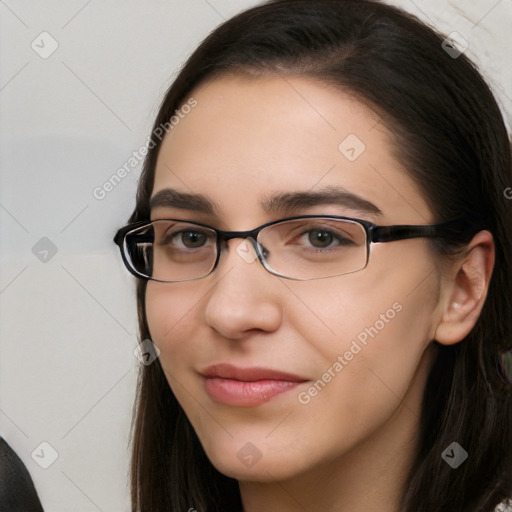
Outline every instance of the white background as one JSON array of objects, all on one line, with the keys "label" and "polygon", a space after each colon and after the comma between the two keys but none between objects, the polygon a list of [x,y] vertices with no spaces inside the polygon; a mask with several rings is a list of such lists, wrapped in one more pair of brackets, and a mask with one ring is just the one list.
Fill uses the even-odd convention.
[{"label": "white background", "polygon": [[[93,197],[93,190],[104,183],[146,142],[160,100],[180,64],[211,29],[240,10],[259,2],[230,0],[74,1],[4,1],[0,2],[0,162],[2,171],[0,181],[0,432],[22,459],[32,476],[46,512],[99,511],[129,511],[127,478],[128,460],[128,435],[138,362],[132,353],[137,344],[137,330],[134,281],[121,265],[117,247],[111,241],[116,230],[125,223],[133,207],[140,164],[101,201]],[[467,52],[476,60],[499,96],[510,127],[512,118],[512,0],[430,0],[402,0],[394,2],[448,33],[457,31],[471,44]],[[58,251],[43,264],[31,250],[43,237],[50,239]],[[58,49],[44,60],[30,45],[49,48],[51,40],[40,41],[44,30],[58,42]],[[34,461],[50,462],[51,450],[41,442],[48,442],[58,453],[58,459],[45,470]]]}]

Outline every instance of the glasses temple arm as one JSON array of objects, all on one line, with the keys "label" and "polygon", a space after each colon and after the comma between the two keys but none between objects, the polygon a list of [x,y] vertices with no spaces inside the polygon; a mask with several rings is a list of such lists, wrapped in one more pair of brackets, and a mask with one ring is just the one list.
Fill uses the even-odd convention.
[{"label": "glasses temple arm", "polygon": [[387,242],[397,240],[424,237],[440,237],[465,242],[469,241],[475,232],[481,229],[485,229],[483,223],[475,224],[468,223],[464,218],[440,224],[428,225],[408,225],[386,226],[376,226],[370,229],[370,234],[369,238],[371,242]]}]

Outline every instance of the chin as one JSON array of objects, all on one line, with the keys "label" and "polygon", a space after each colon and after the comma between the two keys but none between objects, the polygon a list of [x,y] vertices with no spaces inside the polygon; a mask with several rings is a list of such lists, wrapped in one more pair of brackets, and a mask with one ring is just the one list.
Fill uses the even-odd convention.
[{"label": "chin", "polygon": [[237,459],[237,462],[222,460],[224,461],[212,461],[212,463],[217,470],[226,476],[240,481],[267,482],[272,482],[285,480],[291,478],[297,474],[297,466],[293,461],[287,462],[282,460],[277,463],[273,461],[264,461],[262,459],[252,467],[244,467]]},{"label": "chin", "polygon": [[207,455],[213,466],[222,474],[234,479],[261,482],[270,482],[278,480],[285,480],[293,477],[308,468],[303,467],[305,458],[301,451],[296,449],[286,448],[287,452],[285,456],[269,444],[259,449],[257,444],[249,441],[238,442],[231,438],[231,442],[227,445],[225,443],[216,445],[213,449],[208,450]]}]

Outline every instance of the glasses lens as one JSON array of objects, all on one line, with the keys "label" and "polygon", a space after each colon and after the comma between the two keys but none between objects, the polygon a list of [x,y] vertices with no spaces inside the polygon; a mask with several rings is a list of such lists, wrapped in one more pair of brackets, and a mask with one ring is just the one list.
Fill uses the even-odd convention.
[{"label": "glasses lens", "polygon": [[354,221],[317,217],[288,221],[272,225],[261,231],[258,239],[267,268],[284,276],[302,280],[331,277],[363,269],[367,262],[367,254],[366,231],[362,225]]},{"label": "glasses lens", "polygon": [[192,223],[168,220],[157,220],[146,226],[132,230],[125,237],[124,248],[130,265],[140,274],[160,281],[183,281],[200,278],[208,274],[214,265],[216,258],[216,233],[212,230]]}]

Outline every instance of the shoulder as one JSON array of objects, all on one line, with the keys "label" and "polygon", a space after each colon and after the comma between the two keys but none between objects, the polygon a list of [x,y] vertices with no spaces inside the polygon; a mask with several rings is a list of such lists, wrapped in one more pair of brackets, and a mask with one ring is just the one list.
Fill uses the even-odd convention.
[{"label": "shoulder", "polygon": [[25,512],[44,512],[34,486],[33,482],[27,469],[21,460],[4,439],[0,436],[0,510],[8,510],[12,512],[24,511]]}]

